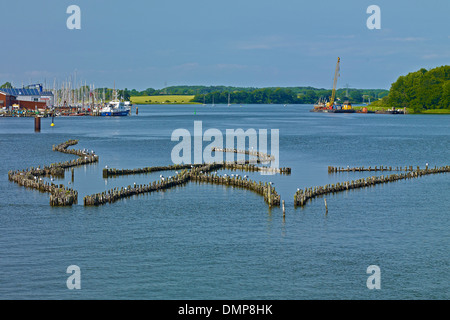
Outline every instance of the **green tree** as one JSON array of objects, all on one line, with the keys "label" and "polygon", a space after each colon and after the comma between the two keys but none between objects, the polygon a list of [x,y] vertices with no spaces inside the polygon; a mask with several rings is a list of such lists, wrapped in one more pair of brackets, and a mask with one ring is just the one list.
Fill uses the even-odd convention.
[{"label": "green tree", "polygon": [[353,103],[358,103],[362,102],[362,95],[360,91],[358,90],[354,90],[349,93],[350,97],[350,102]]},{"label": "green tree", "polygon": [[450,80],[446,80],[442,85],[442,93],[443,91],[442,98],[439,104],[440,108],[445,109],[450,109]]},{"label": "green tree", "polygon": [[442,66],[429,70],[423,69],[399,77],[396,82],[392,83],[387,99],[383,99],[383,106],[388,107],[402,108],[403,107],[411,108],[416,112],[420,112],[427,109],[445,108],[449,108],[449,95],[450,66]]}]

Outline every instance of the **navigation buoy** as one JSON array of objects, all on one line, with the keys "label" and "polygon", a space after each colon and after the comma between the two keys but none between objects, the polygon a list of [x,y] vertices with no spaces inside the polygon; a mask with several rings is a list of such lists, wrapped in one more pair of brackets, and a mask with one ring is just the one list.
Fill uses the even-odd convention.
[{"label": "navigation buoy", "polygon": [[51,124],[52,128],[54,125],[53,121]]}]

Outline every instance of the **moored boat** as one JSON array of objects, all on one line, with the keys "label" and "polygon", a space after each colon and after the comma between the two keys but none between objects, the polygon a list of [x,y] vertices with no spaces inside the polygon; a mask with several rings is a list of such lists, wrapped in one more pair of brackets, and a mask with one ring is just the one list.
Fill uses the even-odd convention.
[{"label": "moored boat", "polygon": [[100,109],[100,116],[128,116],[131,112],[131,108],[129,104],[126,105],[125,102],[118,100],[115,88],[115,84],[114,87],[114,99],[107,104],[107,105]]},{"label": "moored boat", "polygon": [[128,116],[130,113],[130,108],[125,106],[125,103],[117,100],[113,100],[108,103],[105,107],[101,108],[100,113],[101,116]]}]

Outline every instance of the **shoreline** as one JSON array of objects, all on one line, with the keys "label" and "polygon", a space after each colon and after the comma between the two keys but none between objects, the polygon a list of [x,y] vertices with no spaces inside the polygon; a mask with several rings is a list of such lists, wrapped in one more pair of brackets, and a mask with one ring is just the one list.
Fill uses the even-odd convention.
[{"label": "shoreline", "polygon": [[[441,115],[445,115],[450,114],[450,109],[433,109],[425,110],[421,112],[415,112],[410,108],[406,108],[407,114],[416,114],[414,115],[421,114],[432,114],[437,115],[435,114]],[[366,108],[370,111],[385,111],[391,108],[383,107],[376,107],[372,106],[372,108],[369,104],[369,106],[354,106],[353,108],[356,110],[361,110],[362,108]],[[398,108],[398,110],[404,109],[402,108]]]}]

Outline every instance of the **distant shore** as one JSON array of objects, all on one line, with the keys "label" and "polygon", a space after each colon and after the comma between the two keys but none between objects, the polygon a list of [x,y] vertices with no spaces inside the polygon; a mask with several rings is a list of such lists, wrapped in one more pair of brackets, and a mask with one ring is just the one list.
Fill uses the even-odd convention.
[{"label": "distant shore", "polygon": [[[178,104],[188,104],[186,105],[195,104],[202,104],[197,102],[191,102],[195,95],[161,95],[157,96],[134,96],[130,97],[130,101],[135,105],[145,105]],[[433,109],[425,110],[420,113],[414,112],[413,108],[406,108],[407,114],[450,114],[450,109]],[[368,105],[356,105],[352,108],[359,110],[366,108],[370,111],[380,111],[387,110],[387,107],[374,106]]]},{"label": "distant shore", "polygon": [[194,95],[160,95],[158,96],[131,96],[130,99],[131,103],[136,105],[145,104],[198,104],[200,103],[190,101],[194,98]]},{"label": "distant shore", "polygon": [[[423,111],[419,113],[415,112],[412,108],[406,108],[407,114],[450,114],[450,109],[435,109],[423,110]],[[359,110],[363,108],[367,108],[370,111],[377,111],[390,109],[387,107],[373,106],[367,105],[369,106],[355,106],[352,108]],[[404,109],[402,108],[397,108],[400,109]]]}]

